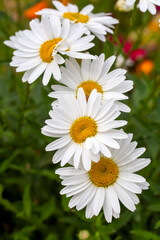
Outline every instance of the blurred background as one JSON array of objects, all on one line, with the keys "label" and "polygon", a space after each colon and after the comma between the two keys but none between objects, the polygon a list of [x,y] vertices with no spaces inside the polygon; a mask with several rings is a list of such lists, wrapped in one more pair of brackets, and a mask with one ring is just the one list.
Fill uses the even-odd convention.
[{"label": "blurred background", "polygon": [[[160,114],[160,30],[158,22],[160,18],[160,11],[154,17],[149,13],[142,13],[137,9],[127,12],[123,7],[121,1],[107,0],[75,0],[71,2],[77,4],[80,9],[87,4],[92,3],[95,7],[94,12],[109,12],[120,21],[115,30],[113,35],[108,34],[105,44],[95,39],[95,47],[89,51],[97,56],[104,51],[106,58],[114,54],[118,57],[114,67],[120,67],[128,69],[127,78],[134,81],[134,88],[128,95],[130,99],[124,102],[131,107],[131,114],[122,113],[119,119],[127,119],[128,125],[123,129],[128,133],[134,132],[134,140],[138,141],[138,147],[146,147],[145,157],[150,157],[152,162],[146,169],[140,172],[150,184],[150,189],[140,196],[140,203],[134,213],[122,207],[121,217],[110,224],[106,222],[102,213],[97,217],[87,220],[83,211],[78,211],[68,208],[68,199],[64,196],[60,196],[59,192],[62,188],[60,181],[54,172],[60,165],[52,165],[53,152],[45,152],[45,146],[52,140],[41,134],[41,129],[44,125],[44,121],[48,118],[48,113],[51,108],[52,99],[47,96],[51,90],[50,86],[55,82],[53,78],[47,87],[42,86],[41,77],[31,85],[21,82],[22,73],[16,73],[15,69],[9,66],[13,50],[4,45],[3,41],[7,39],[17,31],[29,28],[29,21],[35,17],[35,12],[45,7],[53,7],[51,1],[17,0],[0,0],[0,7],[0,240],[80,240],[84,239],[95,240],[146,240],[160,240]],[[67,4],[68,0],[62,0],[63,4]]]}]

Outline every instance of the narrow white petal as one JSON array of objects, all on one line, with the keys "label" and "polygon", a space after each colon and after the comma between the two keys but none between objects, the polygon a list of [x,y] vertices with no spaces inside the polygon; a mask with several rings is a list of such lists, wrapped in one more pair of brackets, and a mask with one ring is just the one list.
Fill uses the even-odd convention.
[{"label": "narrow white petal", "polygon": [[83,187],[81,183],[81,185],[76,185],[79,187],[75,190],[73,190],[69,192],[66,196],[69,197],[84,191],[89,188],[87,187],[90,187],[91,183],[91,182],[90,181],[83,183]]},{"label": "narrow white petal", "polygon": [[47,63],[43,63],[43,62],[35,68],[30,75],[28,79],[28,82],[31,83],[37,79],[45,70],[48,64]]},{"label": "narrow white petal", "polygon": [[44,73],[42,82],[45,87],[48,83],[51,77],[52,72],[51,67],[53,65],[48,64],[48,65]]},{"label": "narrow white petal", "polygon": [[146,181],[145,178],[137,174],[130,173],[124,172],[120,172],[119,177],[124,180],[126,181],[138,183],[145,182]]},{"label": "narrow white petal", "polygon": [[86,111],[87,106],[85,94],[82,88],[79,88],[77,95],[77,100],[81,109],[82,116],[84,116]]},{"label": "narrow white petal", "polygon": [[88,137],[84,143],[84,144],[87,149],[91,149],[92,147],[92,141],[90,137]]},{"label": "narrow white petal", "polygon": [[90,4],[86,6],[80,11],[81,14],[86,15],[90,13],[94,8],[92,4]]},{"label": "narrow white petal", "polygon": [[153,15],[155,15],[157,11],[157,10],[155,5],[151,3],[148,3],[148,11]]},{"label": "narrow white petal", "polygon": [[77,144],[73,142],[72,143],[71,145],[65,153],[63,157],[61,162],[61,166],[64,166],[71,158],[74,154],[76,150],[77,146]]},{"label": "narrow white petal", "polygon": [[146,0],[140,0],[139,5],[138,5],[140,9],[142,12],[146,12],[148,7],[148,4]]},{"label": "narrow white petal", "polygon": [[61,12],[65,12],[67,9],[66,8],[61,2],[57,1],[52,1],[53,5]]},{"label": "narrow white petal", "polygon": [[69,202],[68,206],[71,208],[75,207],[79,202],[79,198],[80,200],[81,193],[77,193],[79,194],[74,195]]},{"label": "narrow white petal", "polygon": [[108,223],[112,222],[112,207],[109,199],[108,188],[106,188],[105,191],[105,197],[103,209],[105,218]]},{"label": "narrow white petal", "polygon": [[120,213],[120,206],[116,191],[114,187],[114,185],[110,186],[108,188],[108,194],[110,203],[113,209],[116,213]]},{"label": "narrow white petal", "polygon": [[63,137],[54,141],[47,145],[46,150],[47,151],[52,151],[63,147],[68,144],[71,140],[70,136],[66,136],[64,137]]},{"label": "narrow white petal", "polygon": [[100,142],[98,140],[98,142],[100,149],[101,153],[105,156],[109,158],[111,157],[111,153],[107,146],[106,146]]},{"label": "narrow white petal", "polygon": [[77,176],[73,176],[65,178],[62,182],[62,185],[76,185],[81,183],[89,181],[88,180],[88,175],[83,175],[83,177],[80,177],[76,175]]},{"label": "narrow white petal", "polygon": [[119,149],[120,147],[118,143],[118,142],[111,138],[112,137],[107,136],[107,134],[103,134],[99,133],[97,134],[96,135],[96,139],[97,139],[102,143],[105,145],[106,145],[112,148]]},{"label": "narrow white petal", "polygon": [[115,182],[114,186],[116,190],[117,194],[117,195],[119,199],[125,207],[129,209],[131,211],[135,211],[136,208],[132,200],[125,190],[119,185],[116,183]]},{"label": "narrow white petal", "polygon": [[87,150],[83,148],[82,155],[82,159],[83,165],[86,171],[89,171],[91,168],[91,161],[90,156],[88,150]]},{"label": "narrow white petal", "polygon": [[104,58],[105,58],[104,54],[102,54],[94,60],[92,61],[90,69],[90,80],[97,81],[101,73],[104,62]]},{"label": "narrow white petal", "polygon": [[82,147],[79,145],[77,145],[77,148],[74,155],[74,165],[75,169],[78,169],[82,154]]},{"label": "narrow white petal", "polygon": [[121,167],[119,168],[123,171],[125,171],[136,172],[144,168],[148,165],[150,164],[151,160],[146,158],[142,159],[143,158],[140,158],[138,159],[132,163],[129,164]]},{"label": "narrow white petal", "polygon": [[53,75],[56,80],[60,80],[61,78],[61,72],[59,66],[56,61],[53,60],[51,63],[52,65],[52,71]]},{"label": "narrow white petal", "polygon": [[133,5],[134,4],[136,0],[126,0],[126,4],[129,6]]},{"label": "narrow white petal", "polygon": [[100,211],[103,206],[105,197],[105,189],[102,187],[98,187],[95,194],[93,202],[93,211],[94,215],[98,216],[96,215],[98,215]]},{"label": "narrow white petal", "polygon": [[92,60],[86,59],[82,59],[81,68],[82,75],[84,80],[85,81],[89,80],[90,67],[91,61]]},{"label": "narrow white petal", "polygon": [[54,38],[56,38],[60,37],[61,31],[61,23],[59,17],[55,16],[50,16],[50,22]]},{"label": "narrow white petal", "polygon": [[78,209],[76,210],[80,210],[83,209],[91,200],[92,202],[96,192],[96,188],[93,184],[89,186],[89,188],[84,191],[80,198],[79,203],[78,203],[76,208]]},{"label": "narrow white petal", "polygon": [[85,173],[86,171],[82,169],[77,169],[76,171],[74,167],[63,167],[65,168],[60,168],[55,171],[55,173],[61,175],[65,176],[76,175],[80,175]]},{"label": "narrow white petal", "polygon": [[131,182],[128,182],[119,178],[118,177],[117,182],[118,184],[129,191],[133,192],[134,193],[140,194],[142,191],[140,187],[136,184]]},{"label": "narrow white petal", "polygon": [[94,214],[93,213],[93,201],[90,201],[86,208],[86,210],[85,214],[86,218],[92,218]]},{"label": "narrow white petal", "polygon": [[66,39],[68,37],[70,30],[70,23],[68,19],[67,19],[63,21],[62,25],[61,34],[61,38]]}]

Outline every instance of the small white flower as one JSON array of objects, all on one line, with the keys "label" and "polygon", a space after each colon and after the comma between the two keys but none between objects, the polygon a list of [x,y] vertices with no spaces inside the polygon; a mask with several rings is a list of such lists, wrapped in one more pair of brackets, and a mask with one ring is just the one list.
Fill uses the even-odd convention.
[{"label": "small white flower", "polygon": [[[105,61],[105,56],[106,55],[102,54],[91,62],[91,60],[82,60],[81,67],[76,60],[72,59],[65,61],[66,68],[62,67],[61,69],[62,73],[62,77],[60,82],[67,86],[52,85],[52,89],[56,91],[49,93],[49,97],[57,98],[61,96],[61,95],[72,94],[76,96],[79,88],[82,87],[85,93],[87,100],[93,88],[102,94],[102,101],[106,101],[113,98],[118,106],[120,111],[128,112],[130,111],[129,107],[122,103],[117,100],[123,100],[129,98],[123,94],[134,88],[133,87],[133,82],[129,80],[125,80],[126,78],[125,76],[126,70],[120,68],[109,72],[109,71],[113,64],[116,58],[115,56],[112,56]],[[57,103],[53,102],[53,105]]]},{"label": "small white flower", "polygon": [[123,64],[123,67],[127,69],[129,67],[133,67],[134,65],[134,61],[131,59],[130,58],[126,59],[125,58],[122,54],[119,54],[117,57],[115,64],[116,67],[121,67]]},{"label": "small white flower", "polygon": [[47,85],[53,73],[54,78],[58,81],[61,77],[61,73],[59,68],[59,64],[64,64],[64,58],[60,55],[66,55],[71,57],[80,58],[94,58],[92,55],[82,52],[94,46],[94,44],[90,43],[94,37],[93,35],[82,37],[84,30],[80,23],[77,27],[73,26],[71,28],[69,20],[66,19],[62,24],[60,20],[57,16],[47,17],[49,16],[43,16],[41,22],[37,19],[31,21],[30,24],[31,30],[26,30],[17,32],[15,36],[10,37],[10,40],[4,42],[6,45],[16,49],[13,54],[12,62],[9,64],[12,66],[17,67],[17,72],[21,72],[26,71],[22,79],[23,82],[27,81],[30,83],[34,82],[44,71],[43,80],[43,84]]},{"label": "small white flower", "polygon": [[132,134],[128,134],[128,138],[124,140],[119,141],[120,146],[120,150],[111,150],[112,158],[108,158],[101,156],[98,163],[92,162],[92,165],[90,171],[86,171],[82,166],[78,169],[71,167],[60,168],[55,172],[59,174],[61,179],[63,179],[62,183],[65,187],[61,190],[60,194],[66,194],[67,197],[72,197],[69,203],[70,208],[76,207],[78,211],[86,207],[86,218],[90,218],[94,215],[97,216],[103,207],[104,216],[107,222],[112,222],[112,216],[119,219],[120,211],[120,205],[119,201],[128,209],[131,211],[135,211],[136,207],[134,206],[140,202],[136,194],[140,194],[144,189],[148,189],[149,184],[145,181],[147,180],[141,176],[134,173],[146,167],[150,163],[150,159],[142,158],[138,158],[145,152],[145,148],[136,148],[137,142],[131,142],[132,138]]},{"label": "small white flower", "polygon": [[58,107],[49,112],[52,119],[46,121],[47,125],[42,128],[42,134],[52,137],[58,137],[59,139],[52,142],[46,147],[46,151],[51,151],[58,150],[53,157],[53,163],[57,163],[61,161],[61,166],[63,166],[68,162],[73,160],[73,164],[77,169],[81,161],[86,170],[90,170],[91,166],[91,160],[96,162],[99,160],[100,152],[101,152],[107,157],[111,157],[111,153],[108,147],[119,149],[119,143],[114,139],[122,139],[127,137],[127,135],[119,130],[115,130],[114,128],[118,128],[124,126],[128,122],[119,120],[115,120],[120,114],[113,100],[108,100],[105,104],[101,104],[101,94],[97,92],[95,88],[90,95],[87,103],[85,94],[82,88],[79,88],[77,94],[77,98],[73,95],[63,95],[59,97],[58,102]]},{"label": "small white flower", "polygon": [[112,34],[113,34],[113,32],[114,24],[118,24],[119,22],[118,20],[110,16],[111,14],[102,13],[94,14],[93,15],[92,11],[94,7],[91,4],[86,6],[80,11],[78,9],[77,5],[69,4],[65,6],[61,3],[58,1],[53,1],[54,6],[58,9],[57,10],[51,9],[44,9],[38,12],[37,14],[44,15],[44,14],[51,15],[56,15],[62,18],[63,19],[68,19],[73,23],[79,23],[83,24],[84,28],[85,28],[86,34],[90,34],[90,31],[102,41],[106,41],[105,36],[108,32]]},{"label": "small white flower", "polygon": [[[156,5],[159,6],[160,6],[160,1],[158,0],[140,0],[137,6],[138,6],[138,7],[142,12],[146,12],[147,10],[153,15],[155,15],[157,11],[156,9]],[[136,1],[137,0],[127,0],[126,3],[126,5],[130,6],[134,4]]]},{"label": "small white flower", "polygon": [[117,0],[116,5],[115,5],[118,10],[124,12],[128,12],[132,10],[133,10],[134,4],[130,5],[131,6],[126,5],[126,0]]}]

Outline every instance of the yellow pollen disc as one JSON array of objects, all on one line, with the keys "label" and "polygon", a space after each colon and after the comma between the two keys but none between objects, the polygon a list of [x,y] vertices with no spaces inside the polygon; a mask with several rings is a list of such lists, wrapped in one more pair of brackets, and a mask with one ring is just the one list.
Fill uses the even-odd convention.
[{"label": "yellow pollen disc", "polygon": [[116,180],[118,176],[119,172],[117,165],[115,164],[113,160],[105,157],[101,157],[99,162],[98,163],[92,162],[91,170],[88,172],[89,174],[90,179],[94,185],[95,185],[98,187],[107,187],[113,184]]},{"label": "yellow pollen disc", "polygon": [[82,143],[89,137],[95,136],[97,132],[97,126],[95,121],[89,117],[81,117],[77,119],[73,122],[73,123],[70,129],[70,134],[74,142],[78,143]]},{"label": "yellow pollen disc", "polygon": [[76,93],[76,97],[77,95],[77,93],[79,88],[83,88],[83,89],[85,93],[87,101],[89,97],[91,92],[92,92],[93,89],[96,89],[98,93],[99,92],[103,94],[103,92],[102,88],[98,83],[91,80],[87,80],[89,81],[82,82],[77,88]]},{"label": "yellow pollen disc", "polygon": [[89,17],[86,15],[81,14],[79,13],[65,12],[63,15],[63,17],[70,20],[71,21],[75,21],[75,23],[81,22],[82,23],[87,23],[89,21]]},{"label": "yellow pollen disc", "polygon": [[53,40],[49,40],[45,42],[41,45],[40,50],[39,49],[40,56],[43,62],[45,62],[49,63],[53,60],[53,56],[52,55],[53,51],[55,48],[57,44],[58,43],[63,39],[61,38],[54,38]]}]

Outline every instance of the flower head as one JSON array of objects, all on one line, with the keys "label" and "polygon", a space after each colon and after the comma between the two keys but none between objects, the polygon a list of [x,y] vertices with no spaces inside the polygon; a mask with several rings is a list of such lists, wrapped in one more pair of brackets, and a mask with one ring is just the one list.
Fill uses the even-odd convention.
[{"label": "flower head", "polygon": [[46,148],[47,151],[51,151],[58,150],[53,157],[53,163],[61,162],[61,166],[63,166],[67,163],[73,161],[73,165],[78,168],[81,162],[86,170],[90,170],[91,166],[91,159],[95,162],[99,161],[100,152],[104,154],[107,157],[111,157],[111,153],[108,147],[119,149],[119,144],[115,139],[127,138],[127,135],[119,130],[114,129],[123,126],[128,122],[119,120],[115,120],[120,114],[113,100],[108,100],[105,104],[101,104],[101,93],[97,93],[96,89],[93,90],[90,95],[87,103],[85,94],[82,88],[79,88],[77,92],[77,98],[73,95],[61,95],[58,99],[58,107],[53,109],[50,113],[51,119],[46,121],[47,125],[42,128],[42,134],[52,137],[57,137],[60,138],[50,143]]},{"label": "flower head", "polygon": [[154,67],[154,62],[153,61],[149,59],[145,59],[145,60],[141,62],[136,66],[136,70],[137,74],[141,74],[142,72],[146,75],[148,75],[153,71]]},{"label": "flower head", "polygon": [[86,6],[80,11],[78,9],[77,5],[69,4],[65,6],[61,3],[58,1],[53,1],[53,3],[57,10],[51,9],[42,9],[44,10],[38,12],[37,14],[43,15],[47,14],[48,15],[56,15],[60,17],[64,20],[64,19],[68,19],[70,22],[75,24],[80,23],[82,24],[85,30],[86,34],[90,34],[90,32],[91,32],[100,39],[100,40],[105,41],[105,36],[108,32],[112,34],[113,34],[113,31],[114,25],[119,23],[120,22],[116,19],[110,16],[110,14],[103,13],[93,14],[92,11],[94,7],[91,4]]},{"label": "flower head", "polygon": [[52,89],[56,91],[49,93],[49,97],[57,98],[63,94],[64,95],[68,94],[72,94],[76,97],[78,89],[82,87],[85,93],[87,99],[88,99],[93,89],[95,89],[102,94],[102,101],[106,101],[112,98],[116,101],[119,108],[119,110],[127,112],[131,110],[127,106],[117,100],[123,100],[128,98],[123,94],[125,93],[133,88],[133,82],[129,80],[125,80],[126,78],[125,76],[126,70],[122,69],[117,69],[109,72],[109,71],[113,64],[116,58],[115,56],[112,56],[105,61],[105,56],[106,55],[102,54],[93,61],[89,60],[82,60],[81,67],[77,62],[77,61],[71,58],[71,59],[65,61],[66,67],[61,67],[62,73],[62,77],[60,82],[66,86],[52,85]]},{"label": "flower head", "polygon": [[135,174],[135,172],[140,170],[147,166],[150,162],[150,159],[143,158],[139,158],[145,150],[145,148],[136,148],[137,142],[131,142],[132,138],[132,134],[129,134],[127,139],[119,140],[120,149],[111,149],[112,157],[108,158],[101,155],[98,162],[92,162],[90,171],[86,171],[82,166],[78,169],[71,167],[60,168],[55,172],[59,174],[61,179],[63,179],[62,183],[65,187],[61,190],[60,194],[66,194],[67,197],[72,197],[69,203],[69,207],[72,208],[76,206],[76,210],[80,210],[86,207],[86,217],[90,219],[93,215],[97,216],[103,207],[104,216],[107,222],[112,222],[112,216],[119,219],[120,211],[120,205],[119,201],[127,208],[131,211],[133,211],[136,209],[135,205],[139,203],[139,198],[135,195],[141,193],[143,189],[148,189],[149,184],[146,181],[142,176]]},{"label": "flower head", "polygon": [[13,54],[12,62],[9,64],[12,66],[17,67],[17,72],[21,72],[26,71],[22,79],[23,82],[27,81],[30,83],[34,82],[44,71],[43,80],[43,84],[47,85],[53,73],[54,78],[58,81],[61,77],[61,73],[58,65],[64,63],[64,59],[61,55],[65,55],[77,58],[95,58],[92,55],[82,52],[94,46],[94,44],[89,42],[95,37],[93,35],[82,37],[84,30],[82,26],[78,24],[78,27],[70,26],[70,22],[66,19],[62,24],[57,16],[47,17],[49,16],[43,16],[41,22],[37,19],[32,20],[30,23],[31,30],[26,30],[17,32],[16,36],[12,36],[9,41],[4,42],[6,45],[16,49]]},{"label": "flower head", "polygon": [[[156,5],[159,6],[160,6],[160,1],[158,0],[139,0],[138,7],[142,12],[146,12],[148,10],[152,15],[156,14],[157,10],[156,9]],[[131,5],[135,4],[136,0],[127,0],[126,3],[127,6],[133,6]]]},{"label": "flower head", "polygon": [[126,0],[117,0],[116,5],[115,5],[118,10],[122,12],[129,12],[129,11],[133,10],[133,5],[128,6],[127,4],[126,6]]},{"label": "flower head", "polygon": [[138,61],[145,58],[147,55],[147,51],[145,49],[139,48],[134,50],[130,53],[130,57],[134,62],[137,61]]},{"label": "flower head", "polygon": [[35,15],[36,12],[48,7],[49,7],[49,4],[45,1],[41,1],[35,4],[31,7],[29,9],[25,10],[24,15],[27,19],[33,19],[37,17],[36,13]]}]

